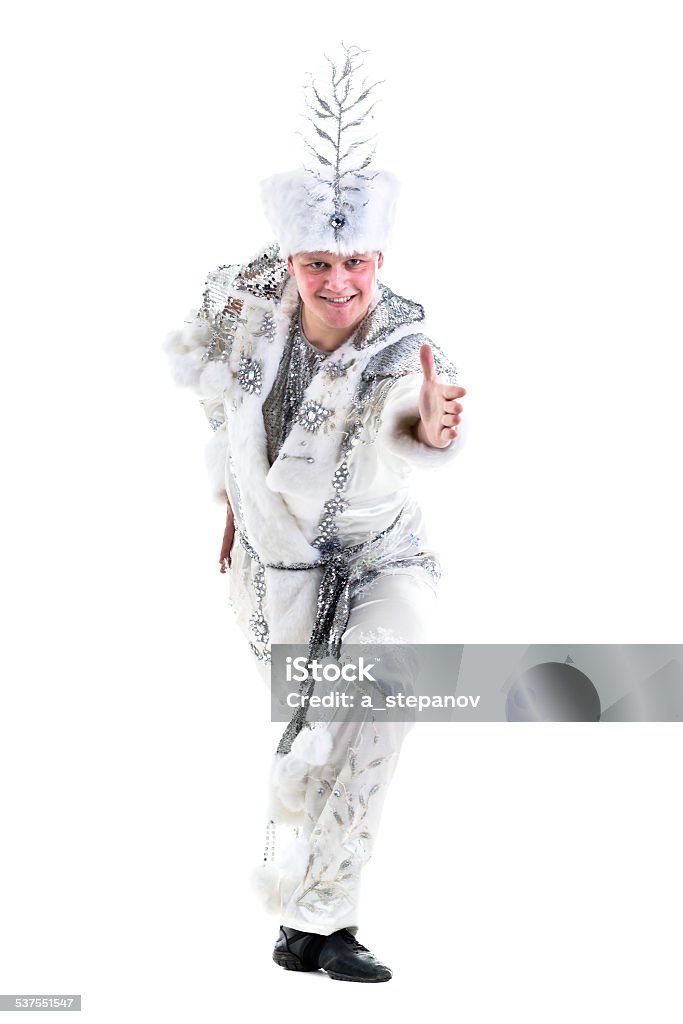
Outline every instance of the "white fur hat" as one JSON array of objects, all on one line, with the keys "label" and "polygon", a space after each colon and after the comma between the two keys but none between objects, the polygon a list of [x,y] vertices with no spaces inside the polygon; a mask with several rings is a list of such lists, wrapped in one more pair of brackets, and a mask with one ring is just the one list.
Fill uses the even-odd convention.
[{"label": "white fur hat", "polygon": [[313,130],[305,144],[317,165],[274,175],[261,182],[261,194],[266,214],[278,241],[281,255],[285,257],[303,251],[324,251],[342,255],[385,249],[389,243],[400,185],[394,174],[371,167],[374,155],[373,139],[365,136],[374,102],[368,107],[366,102],[375,85],[356,84],[355,76],[362,64],[359,47],[345,47],[340,65],[327,58],[331,68],[330,80],[326,89],[311,80],[306,97],[307,119]]},{"label": "white fur hat", "polygon": [[302,251],[324,251],[341,255],[379,250],[384,251],[389,245],[400,184],[395,176],[389,172],[376,172],[371,180],[355,183],[354,200],[341,210],[335,210],[334,202],[311,197],[311,174],[303,169],[273,175],[260,183],[261,196],[267,217],[278,241],[281,256],[286,257]]}]

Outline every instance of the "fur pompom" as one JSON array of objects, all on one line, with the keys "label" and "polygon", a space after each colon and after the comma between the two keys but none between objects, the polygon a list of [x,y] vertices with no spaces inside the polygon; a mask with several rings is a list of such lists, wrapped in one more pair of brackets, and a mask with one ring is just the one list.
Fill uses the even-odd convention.
[{"label": "fur pompom", "polygon": [[304,811],[302,802],[294,809],[288,808],[279,798],[279,794],[271,788],[268,798],[267,807],[268,816],[279,825],[298,827],[302,827],[304,820]]},{"label": "fur pompom", "polygon": [[180,355],[171,356],[170,365],[171,374],[175,384],[182,387],[196,388],[199,377],[205,364],[202,362],[203,349],[196,349]]},{"label": "fur pompom", "polygon": [[199,378],[198,385],[200,394],[209,397],[216,396],[228,388],[232,380],[232,374],[230,368],[225,362],[216,360],[205,364]]},{"label": "fur pompom", "polygon": [[252,871],[251,882],[252,888],[268,911],[275,913],[280,910],[280,873],[277,867],[271,862],[264,862]]},{"label": "fur pompom", "polygon": [[286,818],[293,814],[301,814],[305,807],[305,799],[309,768],[327,763],[332,750],[332,739],[327,728],[305,728],[296,736],[289,753],[277,756],[272,767],[271,778],[271,787],[273,803],[273,816],[278,820],[283,820],[279,808],[284,809]]},{"label": "fur pompom", "polygon": [[191,311],[185,324],[180,328],[167,335],[163,348],[169,358],[171,371],[174,380],[179,386],[196,387],[200,375],[205,366],[202,358],[210,341],[211,331],[207,322],[197,317],[197,311]]},{"label": "fur pompom", "polygon": [[306,762],[289,753],[278,758],[273,767],[271,779],[272,786],[277,799],[288,811],[295,812],[304,808],[306,777],[308,766]]},{"label": "fur pompom", "polygon": [[325,765],[328,761],[333,747],[332,738],[326,727],[303,728],[292,743],[290,754],[310,765]]}]

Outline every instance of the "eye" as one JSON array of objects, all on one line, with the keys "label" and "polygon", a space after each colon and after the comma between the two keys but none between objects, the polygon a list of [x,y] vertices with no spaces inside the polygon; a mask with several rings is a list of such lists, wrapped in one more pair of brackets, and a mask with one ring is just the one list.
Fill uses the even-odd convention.
[{"label": "eye", "polygon": [[352,258],[347,261],[347,263],[356,266],[360,265],[364,262],[361,259],[357,258]]},{"label": "eye", "polygon": [[309,267],[313,269],[320,269],[325,266],[325,265],[324,261],[315,261],[313,262],[308,264]]}]

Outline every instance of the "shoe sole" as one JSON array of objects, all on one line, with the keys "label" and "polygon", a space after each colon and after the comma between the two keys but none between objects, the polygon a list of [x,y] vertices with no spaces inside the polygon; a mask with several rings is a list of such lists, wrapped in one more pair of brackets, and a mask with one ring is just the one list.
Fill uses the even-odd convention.
[{"label": "shoe sole", "polygon": [[326,971],[329,977],[338,980],[353,982],[372,983],[379,983],[391,980],[392,974],[385,977],[369,977],[347,976],[334,972]]},{"label": "shoe sole", "polygon": [[287,970],[294,971],[310,972],[320,970],[319,967],[307,964],[294,954],[285,950],[275,950],[273,953],[273,959],[275,963]]},{"label": "shoe sole", "polygon": [[[273,959],[275,963],[287,970],[303,972],[314,972],[322,969],[311,965],[308,965],[296,955],[286,951],[274,951],[273,955]],[[348,976],[332,971],[324,971],[331,979],[351,982],[374,983],[378,983],[387,981],[391,979],[392,975],[385,977],[368,977]]]}]

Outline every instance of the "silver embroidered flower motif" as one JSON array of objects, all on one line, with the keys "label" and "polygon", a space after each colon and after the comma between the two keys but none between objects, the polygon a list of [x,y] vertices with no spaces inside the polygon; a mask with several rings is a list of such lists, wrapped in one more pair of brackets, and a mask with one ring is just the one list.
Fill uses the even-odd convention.
[{"label": "silver embroidered flower motif", "polygon": [[337,379],[343,376],[345,376],[353,361],[350,361],[344,365],[340,359],[335,361],[329,361],[324,368],[323,372],[332,379]]},{"label": "silver embroidered flower motif", "polygon": [[376,818],[376,804],[382,801],[378,795],[386,784],[394,752],[368,760],[357,748],[349,748],[347,766],[336,768],[332,782],[323,774],[319,777],[312,776],[312,781],[317,784],[318,796],[326,796],[326,815],[320,817],[311,834],[311,851],[299,894],[295,898],[296,905],[314,915],[328,913],[352,901],[354,886],[363,863],[367,861],[372,851]]},{"label": "silver embroidered flower motif", "polygon": [[411,545],[419,547],[420,543],[420,538],[415,532],[409,534],[409,541]]},{"label": "silver embroidered flower motif", "polygon": [[252,630],[259,641],[263,643],[267,642],[269,635],[269,627],[263,615],[260,611],[256,611],[250,618],[250,623]]},{"label": "silver embroidered flower motif", "polygon": [[242,355],[240,359],[238,375],[238,381],[242,389],[251,394],[259,394],[261,390],[262,380],[261,366],[259,362]]},{"label": "silver embroidered flower motif", "polygon": [[257,333],[258,337],[265,337],[268,342],[272,341],[274,339],[276,331],[274,319],[273,315],[270,313],[265,313],[263,317]]},{"label": "silver embroidered flower motif", "polygon": [[316,432],[331,415],[331,410],[326,409],[316,402],[311,399],[302,403],[297,412],[296,417],[296,422],[305,429],[310,432]]}]

